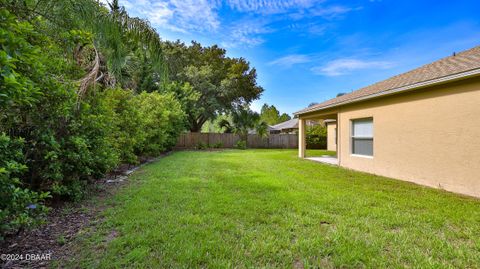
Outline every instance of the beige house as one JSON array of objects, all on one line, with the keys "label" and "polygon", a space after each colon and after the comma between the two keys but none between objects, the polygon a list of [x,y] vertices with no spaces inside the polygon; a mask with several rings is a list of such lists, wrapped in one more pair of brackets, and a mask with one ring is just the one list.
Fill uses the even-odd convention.
[{"label": "beige house", "polygon": [[337,127],[336,120],[332,119],[328,119],[324,121],[324,122],[327,129],[327,150],[330,151],[337,151]]},{"label": "beige house", "polygon": [[294,113],[299,117],[299,157],[305,158],[305,121],[313,119],[320,120],[328,119],[333,121],[327,121],[328,135],[328,148],[337,151],[337,162],[340,166],[352,169],[413,182],[424,185],[473,196],[480,197],[480,46],[479,46],[410,71],[347,94]]}]

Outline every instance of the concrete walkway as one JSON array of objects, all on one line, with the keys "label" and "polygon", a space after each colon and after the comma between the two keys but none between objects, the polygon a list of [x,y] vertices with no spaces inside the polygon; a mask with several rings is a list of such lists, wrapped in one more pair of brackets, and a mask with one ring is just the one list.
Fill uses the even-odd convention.
[{"label": "concrete walkway", "polygon": [[308,160],[309,160],[323,163],[333,165],[338,165],[338,160],[337,158],[333,156],[324,155],[320,157],[310,157],[304,158]]}]

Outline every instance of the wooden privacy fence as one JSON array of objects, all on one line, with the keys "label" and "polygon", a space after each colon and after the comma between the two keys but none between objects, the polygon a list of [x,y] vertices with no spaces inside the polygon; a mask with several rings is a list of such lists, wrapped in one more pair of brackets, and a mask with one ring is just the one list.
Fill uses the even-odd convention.
[{"label": "wooden privacy fence", "polygon": [[[180,149],[195,148],[202,144],[212,146],[216,145],[221,148],[233,148],[240,139],[238,135],[227,133],[182,133],[180,136],[175,147]],[[267,137],[263,138],[256,134],[248,134],[247,147],[252,148],[298,148],[298,134],[271,134]]]}]

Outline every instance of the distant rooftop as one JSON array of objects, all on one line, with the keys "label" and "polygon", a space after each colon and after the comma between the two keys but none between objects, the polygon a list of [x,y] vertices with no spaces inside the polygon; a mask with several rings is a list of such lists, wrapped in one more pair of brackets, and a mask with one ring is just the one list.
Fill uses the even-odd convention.
[{"label": "distant rooftop", "polygon": [[287,121],[271,126],[273,129],[277,130],[290,129],[294,129],[298,128],[298,118],[294,118]]}]

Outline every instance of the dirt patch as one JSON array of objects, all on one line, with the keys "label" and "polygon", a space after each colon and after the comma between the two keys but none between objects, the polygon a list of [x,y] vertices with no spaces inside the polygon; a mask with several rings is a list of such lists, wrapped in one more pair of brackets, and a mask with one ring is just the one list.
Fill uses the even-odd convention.
[{"label": "dirt patch", "polygon": [[[67,260],[71,256],[74,240],[85,228],[94,226],[101,221],[99,213],[105,209],[104,200],[112,195],[122,187],[128,184],[128,175],[143,165],[163,157],[169,153],[156,158],[145,158],[141,159],[142,165],[136,166],[121,166],[106,177],[94,183],[95,189],[89,191],[88,198],[83,201],[76,203],[57,203],[53,205],[46,219],[46,224],[40,226],[34,229],[22,231],[15,235],[8,236],[5,241],[0,242],[0,254],[7,254],[7,256],[3,255],[0,260],[0,268],[47,268],[50,262],[55,261]],[[118,236],[118,232],[112,231],[108,238],[111,240]]]},{"label": "dirt patch", "polygon": [[117,231],[113,230],[113,232],[112,230],[108,236],[107,235],[106,241],[109,242],[116,238],[119,235]]},{"label": "dirt patch", "polygon": [[303,263],[300,259],[296,259],[294,262],[293,267],[295,269],[304,269],[304,267]]}]

